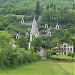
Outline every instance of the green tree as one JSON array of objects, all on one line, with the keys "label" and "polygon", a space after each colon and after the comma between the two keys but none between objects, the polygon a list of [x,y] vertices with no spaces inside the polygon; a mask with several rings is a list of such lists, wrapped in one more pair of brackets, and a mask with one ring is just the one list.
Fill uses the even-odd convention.
[{"label": "green tree", "polygon": [[59,22],[60,20],[60,14],[58,10],[48,9],[50,10],[44,10],[42,14],[43,18],[42,16],[42,22],[44,25],[47,21],[48,25],[52,25],[52,26],[56,24],[56,22]]},{"label": "green tree", "polygon": [[62,42],[70,43],[71,35],[67,30],[62,36],[61,39]]},{"label": "green tree", "polygon": [[58,45],[56,44],[60,44],[60,39],[58,38],[53,38],[52,41],[52,46],[54,47]]},{"label": "green tree", "polygon": [[52,9],[56,10],[56,4],[54,4],[54,8]]},{"label": "green tree", "polygon": [[17,40],[17,44],[18,44],[20,48],[25,48],[27,50],[28,47],[26,38],[23,36],[22,36]]},{"label": "green tree", "polygon": [[75,9],[75,5],[73,1],[73,9]]},{"label": "green tree", "polygon": [[48,5],[47,3],[46,8],[48,11],[50,7],[49,8],[49,4]]},{"label": "green tree", "polygon": [[5,33],[7,32],[0,31],[0,66],[4,67],[4,66],[8,64],[9,66],[9,63],[7,57],[9,55],[8,52],[11,51],[13,42],[13,40],[10,34]]},{"label": "green tree", "polygon": [[42,39],[38,37],[36,38],[34,38],[31,43],[31,46],[34,48],[35,52],[39,51],[41,46],[42,46]]},{"label": "green tree", "polygon": [[46,56],[49,60],[51,57],[51,50],[49,49],[47,49],[47,53]]},{"label": "green tree", "polygon": [[75,52],[75,35],[72,35],[70,40],[71,40],[72,43],[74,47],[74,54]]},{"label": "green tree", "polygon": [[35,12],[39,17],[40,13],[40,4],[39,0],[38,0],[36,4],[36,8]]}]

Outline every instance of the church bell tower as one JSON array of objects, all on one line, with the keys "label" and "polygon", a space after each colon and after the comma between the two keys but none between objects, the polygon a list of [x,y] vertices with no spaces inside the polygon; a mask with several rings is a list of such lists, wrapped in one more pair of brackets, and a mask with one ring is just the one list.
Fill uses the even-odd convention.
[{"label": "church bell tower", "polygon": [[35,19],[35,17],[34,17],[31,30],[30,35],[30,41],[32,41],[32,39],[39,36],[39,33],[37,25],[38,25]]}]

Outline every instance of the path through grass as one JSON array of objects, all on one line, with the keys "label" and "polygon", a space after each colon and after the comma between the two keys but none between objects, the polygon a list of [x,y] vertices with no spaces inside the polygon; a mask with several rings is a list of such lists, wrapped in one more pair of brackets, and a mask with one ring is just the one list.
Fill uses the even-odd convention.
[{"label": "path through grass", "polygon": [[[34,62],[35,63],[25,64],[26,65],[19,66],[15,68],[11,68],[11,69],[4,69],[4,70],[0,70],[0,75],[74,75],[74,63],[69,63],[69,64],[68,63],[64,63],[64,62],[56,62],[56,61],[40,61],[40,62]],[[69,71],[69,68],[73,70]],[[69,67],[69,64],[71,64],[70,67]],[[68,64],[67,66],[64,65]]]}]

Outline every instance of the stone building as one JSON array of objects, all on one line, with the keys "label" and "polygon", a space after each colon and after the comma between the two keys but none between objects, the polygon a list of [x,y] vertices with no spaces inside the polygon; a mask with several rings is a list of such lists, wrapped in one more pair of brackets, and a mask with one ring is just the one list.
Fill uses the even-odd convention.
[{"label": "stone building", "polygon": [[45,27],[47,30],[48,28],[48,24],[46,22]]},{"label": "stone building", "polygon": [[56,52],[54,53],[59,54],[68,55],[68,53],[73,53],[73,48],[74,50],[73,45],[68,44],[66,43],[62,43],[64,44],[57,45],[57,47],[52,48],[52,52]]},{"label": "stone building", "polygon": [[24,22],[24,18],[21,19],[21,24],[22,24],[26,23]]},{"label": "stone building", "polygon": [[52,34],[50,30],[48,30],[47,34],[48,36],[52,36]]},{"label": "stone building", "polygon": [[39,36],[39,33],[37,25],[38,25],[35,19],[35,17],[34,17],[31,30],[30,35],[29,47],[30,49],[31,44],[30,43],[34,38]]},{"label": "stone building", "polygon": [[20,34],[18,33],[15,34],[17,40],[18,39],[20,38]]},{"label": "stone building", "polygon": [[60,26],[57,22],[56,29],[60,29]]},{"label": "stone building", "polygon": [[69,53],[73,53],[73,48],[74,50],[73,45],[67,44],[68,43],[65,43],[61,44],[61,50],[65,51],[62,53],[67,55]]},{"label": "stone building", "polygon": [[39,36],[39,33],[36,20],[35,21],[35,17],[34,17],[31,30],[30,35],[30,41],[32,41],[32,39]]}]

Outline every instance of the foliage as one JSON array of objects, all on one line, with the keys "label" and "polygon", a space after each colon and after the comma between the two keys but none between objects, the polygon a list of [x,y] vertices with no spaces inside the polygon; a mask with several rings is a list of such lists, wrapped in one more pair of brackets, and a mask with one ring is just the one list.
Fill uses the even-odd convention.
[{"label": "foliage", "polygon": [[[37,0],[32,1],[34,0],[21,0],[23,1],[19,0],[14,0],[16,1],[12,0],[6,0],[8,1],[3,0],[0,0],[0,8],[1,6],[0,10],[0,14],[11,14],[9,13],[13,14],[17,14],[24,15],[26,13],[26,9],[36,10],[34,9],[36,9],[36,5],[35,7]],[[75,3],[74,5],[75,0],[63,0],[65,1],[61,0],[62,1],[55,0],[51,1],[53,0],[46,0],[48,1],[42,0],[40,2],[40,3],[43,7],[44,9],[46,5],[49,4],[51,9],[54,5],[55,3],[57,7],[57,9],[65,8],[64,7],[75,9],[74,8]],[[17,11],[18,11],[18,12],[17,13]]]},{"label": "foliage", "polygon": [[39,51],[40,49],[41,46],[42,48],[42,39],[39,37],[35,38],[34,38],[31,43],[31,46],[34,48],[35,52]]},{"label": "foliage", "polygon": [[49,48],[47,51],[46,57],[49,59],[51,58],[51,50]]},{"label": "foliage", "polygon": [[72,58],[74,58],[74,53],[71,54]]},{"label": "foliage", "polygon": [[72,54],[73,53],[68,53],[68,56],[71,56]]},{"label": "foliage", "polygon": [[36,4],[36,8],[35,12],[39,17],[40,13],[40,4],[39,0],[38,0]]},{"label": "foliage", "polygon": [[28,62],[33,62],[37,60],[38,59],[36,54],[33,49],[31,49],[27,51],[25,49],[21,48],[19,48],[15,47],[15,48],[12,46],[14,42],[10,34],[8,34],[2,31],[0,31],[0,66],[4,68],[6,65],[6,67],[15,66],[22,63],[28,63],[26,62],[30,63]]},{"label": "foliage", "polygon": [[18,44],[20,48],[25,48],[27,50],[28,47],[26,38],[23,36],[22,36],[17,40],[17,44]]},{"label": "foliage", "polygon": [[5,60],[7,63],[7,55],[9,50],[11,50],[12,42],[14,40],[11,39],[11,35],[6,33],[2,31],[0,31],[0,66],[4,66],[5,63],[6,65]]}]

